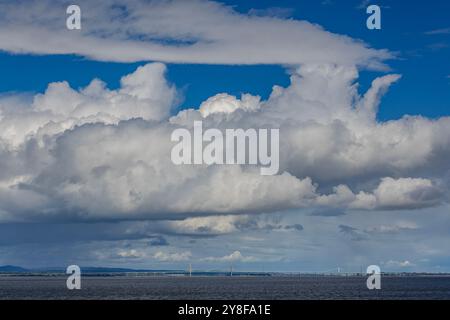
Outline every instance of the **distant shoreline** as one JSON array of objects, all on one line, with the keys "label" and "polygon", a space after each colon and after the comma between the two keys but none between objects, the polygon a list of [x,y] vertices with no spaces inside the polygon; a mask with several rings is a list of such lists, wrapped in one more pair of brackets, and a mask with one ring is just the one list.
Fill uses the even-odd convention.
[{"label": "distant shoreline", "polygon": [[[79,267],[84,276],[141,276],[146,276],[150,277],[159,276],[188,276],[197,277],[201,276],[210,277],[236,277],[240,276],[255,277],[283,277],[292,276],[315,277],[325,277],[329,276],[334,277],[339,276],[346,277],[366,277],[368,274],[361,272],[345,272],[341,270],[340,272],[271,272],[249,271],[235,271],[213,270],[176,270],[154,269],[139,269],[125,268],[103,267]],[[6,265],[0,267],[0,276],[66,276],[66,269],[61,267],[54,267],[29,269],[18,266]],[[450,276],[450,273],[412,272],[380,272],[384,276],[406,277],[431,276],[436,276],[445,277]]]},{"label": "distant shoreline", "polygon": [[[166,272],[82,272],[83,276],[90,277],[178,277],[182,278],[197,277],[268,277],[349,277],[367,277],[367,274],[353,273],[342,273],[338,274],[328,273],[280,273],[276,272],[272,273],[261,273],[237,272],[232,275],[222,272],[201,272],[189,274],[185,272],[181,273],[173,272]],[[66,272],[59,272],[0,272],[0,277],[67,277]],[[382,273],[382,276],[387,277],[450,277],[450,273]]]}]

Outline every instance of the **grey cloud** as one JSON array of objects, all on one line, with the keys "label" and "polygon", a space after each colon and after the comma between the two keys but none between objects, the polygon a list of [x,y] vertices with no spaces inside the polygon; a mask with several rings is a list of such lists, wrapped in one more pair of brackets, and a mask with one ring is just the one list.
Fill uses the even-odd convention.
[{"label": "grey cloud", "polygon": [[163,246],[168,245],[167,239],[156,231],[133,229],[134,223],[120,222],[122,223],[69,223],[12,223],[0,224],[0,246],[6,246],[18,244],[38,243],[47,244],[56,242],[63,243],[90,241],[107,241],[134,240],[147,239],[150,246]]},{"label": "grey cloud", "polygon": [[150,238],[149,243],[150,246],[168,246],[169,244],[169,243],[165,237],[161,236],[155,236],[154,238]]},{"label": "grey cloud", "polygon": [[353,241],[362,241],[367,239],[367,236],[361,231],[356,228],[350,226],[344,225],[339,225],[339,231],[347,236]]},{"label": "grey cloud", "polygon": [[293,229],[292,230],[300,231],[304,230],[304,229],[303,225],[299,224],[296,224],[292,225],[288,225],[284,227],[285,229],[289,230]]},{"label": "grey cloud", "polygon": [[[413,264],[408,270],[442,272],[448,270],[448,252],[446,248],[450,245],[448,234],[449,223],[448,206],[440,208],[429,208],[412,211],[388,211],[357,212],[332,218],[304,215],[302,211],[294,210],[282,214],[282,224],[289,225],[300,223],[308,227],[301,232],[271,232],[256,229],[214,237],[193,239],[171,235],[166,238],[171,241],[169,246],[159,247],[151,247],[146,239],[107,241],[50,242],[45,244],[27,244],[0,246],[0,264],[14,264],[26,267],[51,266],[63,266],[75,263],[87,266],[101,266],[128,267],[145,269],[152,268],[162,268],[187,269],[187,261],[173,262],[163,262],[155,259],[154,254],[160,251],[166,253],[182,253],[188,251],[192,252],[191,261],[195,270],[208,269],[227,268],[230,262],[201,260],[208,257],[217,258],[228,256],[238,249],[244,257],[252,256],[254,261],[240,261],[234,265],[245,270],[266,271],[272,270],[283,271],[325,271],[340,266],[343,271],[359,272],[360,268],[374,263],[381,265],[389,261],[408,261]],[[350,235],[339,232],[338,225],[343,225],[356,229],[366,235],[366,241],[351,241]],[[399,270],[393,265],[383,267],[386,272]],[[118,256],[119,251],[123,255],[135,256],[135,258],[127,258]],[[145,256],[136,258],[144,252]]]},{"label": "grey cloud", "polygon": [[191,63],[248,64],[292,64],[326,62],[348,65],[358,65],[370,68],[387,68],[382,61],[394,57],[389,51],[372,49],[360,41],[356,41],[346,36],[334,34],[306,21],[283,19],[288,13],[286,9],[274,8],[261,12],[255,9],[248,14],[239,13],[232,8],[218,2],[197,0],[181,1],[149,1],[141,0],[92,2],[85,0],[76,1],[82,12],[82,28],[75,33],[65,28],[65,10],[70,3],[66,1],[21,0],[13,3],[3,2],[0,6],[0,12],[6,13],[2,16],[0,32],[0,48],[5,51],[16,53],[55,54],[75,54],[98,60],[127,62],[152,61]]}]

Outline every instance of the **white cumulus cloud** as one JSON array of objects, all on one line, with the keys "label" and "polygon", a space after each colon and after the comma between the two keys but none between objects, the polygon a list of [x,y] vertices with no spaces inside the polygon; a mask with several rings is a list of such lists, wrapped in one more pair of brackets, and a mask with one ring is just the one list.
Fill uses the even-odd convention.
[{"label": "white cumulus cloud", "polygon": [[203,258],[203,261],[212,262],[251,262],[256,261],[256,258],[255,258],[251,256],[243,256],[240,251],[234,251],[234,252],[228,255],[220,257],[209,257]]}]

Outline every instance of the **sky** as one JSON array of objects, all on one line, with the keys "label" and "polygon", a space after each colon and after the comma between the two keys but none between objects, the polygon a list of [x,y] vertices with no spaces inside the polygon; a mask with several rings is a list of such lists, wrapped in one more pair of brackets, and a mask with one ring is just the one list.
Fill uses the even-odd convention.
[{"label": "sky", "polygon": [[[448,18],[450,4],[444,1],[375,1],[381,7],[382,30],[368,30],[366,25],[368,1],[142,1],[76,1],[81,9],[82,30],[65,29],[67,1],[0,1],[0,263],[33,268],[77,265],[167,269],[186,269],[189,262],[197,270],[234,270],[312,272],[336,270],[355,271],[376,263],[384,271],[415,271],[450,272],[449,196],[450,172],[450,24]],[[259,171],[247,166],[174,166],[170,160],[170,134],[176,127],[191,128],[194,120],[201,120],[207,128],[280,127],[280,174],[268,177],[259,175]]]}]

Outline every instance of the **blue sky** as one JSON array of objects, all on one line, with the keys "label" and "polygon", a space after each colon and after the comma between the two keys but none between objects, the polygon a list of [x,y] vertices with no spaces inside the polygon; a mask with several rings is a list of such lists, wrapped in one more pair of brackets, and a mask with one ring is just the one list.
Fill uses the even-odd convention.
[{"label": "blue sky", "polygon": [[[361,266],[379,263],[384,271],[450,271],[449,237],[450,135],[450,3],[446,1],[376,1],[382,9],[382,30],[367,30],[366,0],[284,1],[123,1],[123,7],[81,0],[83,30],[70,32],[64,28],[66,1],[24,0],[0,5],[0,264],[30,267],[64,266],[69,264],[147,268],[184,268],[191,262],[198,269],[227,269],[232,263],[237,270],[278,271],[328,271],[338,266],[348,271],[359,271]],[[280,127],[280,174],[264,178],[245,166],[175,167],[170,160],[170,134],[176,126],[188,128],[200,118],[206,127],[234,128],[242,126]],[[357,95],[352,84],[359,83]]]},{"label": "blue sky", "polygon": [[[285,16],[318,24],[330,31],[361,39],[376,48],[386,48],[397,53],[398,57],[388,63],[392,70],[403,75],[402,80],[386,95],[378,117],[383,120],[396,119],[406,114],[421,115],[433,118],[450,114],[450,32],[432,35],[426,33],[434,30],[445,29],[448,24],[449,3],[444,1],[410,1],[406,4],[400,1],[377,1],[382,7],[382,30],[375,31],[369,30],[365,27],[367,15],[364,8],[359,7],[362,1],[277,1],[275,7],[273,1],[224,1],[240,12],[247,13],[252,10],[271,10]],[[124,63],[98,62],[71,55],[43,56],[15,55],[1,52],[0,57],[0,92],[20,91],[43,92],[50,82],[66,80],[75,88],[86,86],[95,77],[104,80],[111,89],[118,88],[120,78],[144,63]],[[251,93],[267,99],[274,84],[285,86],[289,83],[289,76],[284,67],[275,65],[265,66],[241,66],[168,64],[168,79],[183,90],[184,99],[180,108],[198,107],[202,101],[215,94],[225,92],[238,96],[242,93]],[[361,90],[365,91],[378,72],[362,71],[360,80]]]}]

